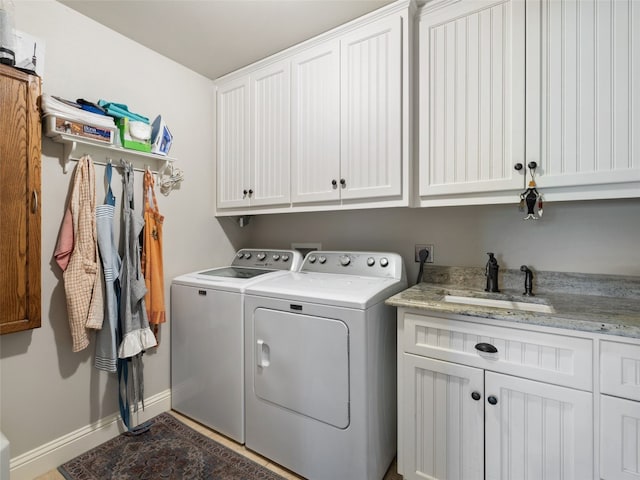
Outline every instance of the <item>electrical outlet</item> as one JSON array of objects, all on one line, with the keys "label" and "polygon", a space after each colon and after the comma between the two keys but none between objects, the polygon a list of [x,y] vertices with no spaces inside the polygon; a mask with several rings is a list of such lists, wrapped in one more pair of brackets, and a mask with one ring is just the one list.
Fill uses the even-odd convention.
[{"label": "electrical outlet", "polygon": [[426,263],[434,263],[434,245],[432,244],[416,244],[415,247],[415,262],[419,262],[420,261],[419,254],[422,249],[426,249],[429,253],[428,257],[427,258]]}]

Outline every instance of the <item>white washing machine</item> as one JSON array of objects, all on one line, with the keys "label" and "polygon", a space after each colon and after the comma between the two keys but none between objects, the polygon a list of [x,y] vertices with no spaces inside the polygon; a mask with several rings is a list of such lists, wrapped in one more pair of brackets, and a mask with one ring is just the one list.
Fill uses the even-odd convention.
[{"label": "white washing machine", "polygon": [[307,478],[314,480],[381,480],[396,453],[396,310],[384,304],[383,300],[408,287],[401,257],[393,253],[347,252],[311,252],[306,256],[300,271],[272,278],[247,288],[245,296],[245,336],[246,446],[266,457]]},{"label": "white washing machine", "polygon": [[299,269],[303,259],[298,251],[243,249],[238,251],[230,266],[194,272],[175,278],[171,286],[171,385],[173,409],[239,442],[244,444],[244,338],[243,301],[245,288],[271,277],[285,274],[289,271]]}]

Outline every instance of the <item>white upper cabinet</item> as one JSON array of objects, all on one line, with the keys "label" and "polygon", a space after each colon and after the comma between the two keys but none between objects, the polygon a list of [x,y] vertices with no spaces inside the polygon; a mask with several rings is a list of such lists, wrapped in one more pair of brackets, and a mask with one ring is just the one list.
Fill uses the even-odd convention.
[{"label": "white upper cabinet", "polygon": [[339,200],[340,192],[338,185],[340,177],[340,44],[338,40],[333,40],[304,51],[291,59],[292,79],[292,113],[291,134],[292,152],[291,175],[292,200],[294,203]]},{"label": "white upper cabinet", "polygon": [[526,93],[527,125],[526,160],[539,162],[537,185],[551,199],[602,198],[640,196],[640,72],[640,36],[637,32],[640,21],[640,2],[608,0],[590,1],[558,0],[527,0],[527,88]]},{"label": "white upper cabinet", "polygon": [[402,90],[402,25],[400,16],[393,16],[362,27],[341,38],[341,195],[343,199],[350,199],[366,197],[396,196],[401,194],[402,156],[401,144],[402,124],[401,110]]},{"label": "white upper cabinet", "polygon": [[249,77],[245,76],[223,84],[218,85],[217,100],[217,157],[218,161],[217,176],[217,208],[241,207],[250,205],[248,193],[251,183],[250,150],[250,98]]},{"label": "white upper cabinet", "polygon": [[[640,83],[634,80],[640,75],[640,36],[634,33],[635,26],[640,25],[640,2],[608,0],[589,1],[559,0],[450,1],[434,0],[421,9],[419,29],[419,171],[418,206],[516,202],[531,177],[523,178],[527,164],[536,161],[535,181],[545,200],[570,200],[640,196]],[[518,172],[513,168],[519,162],[524,168]]]},{"label": "white upper cabinet", "polygon": [[409,206],[412,164],[411,155],[411,43],[414,0],[399,0],[369,14],[217,80],[217,160],[218,192],[216,198],[216,215],[228,215],[401,206]]},{"label": "white upper cabinet", "polygon": [[424,7],[419,24],[419,194],[425,206],[439,204],[439,198],[452,199],[464,194],[484,196],[498,195],[505,190],[522,188],[524,175],[514,169],[515,163],[524,163],[525,19],[525,5],[521,0],[481,1],[464,1]]},{"label": "white upper cabinet", "polygon": [[285,60],[261,69],[251,74],[250,79],[252,96],[251,109],[252,134],[251,149],[252,182],[250,184],[250,197],[251,205],[268,205],[287,204],[290,199],[290,62]]}]

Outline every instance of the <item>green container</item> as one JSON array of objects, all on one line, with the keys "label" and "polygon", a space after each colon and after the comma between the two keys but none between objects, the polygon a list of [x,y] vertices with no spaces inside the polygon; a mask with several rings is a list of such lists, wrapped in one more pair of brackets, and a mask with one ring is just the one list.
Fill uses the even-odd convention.
[{"label": "green container", "polygon": [[144,152],[151,153],[151,143],[150,139],[147,141],[134,140],[129,132],[129,118],[120,118],[117,123],[120,135],[121,144],[123,148]]}]

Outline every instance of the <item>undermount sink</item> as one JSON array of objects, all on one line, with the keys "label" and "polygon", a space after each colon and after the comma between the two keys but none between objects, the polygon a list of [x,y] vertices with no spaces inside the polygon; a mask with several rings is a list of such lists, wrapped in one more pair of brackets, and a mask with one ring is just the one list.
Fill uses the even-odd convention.
[{"label": "undermount sink", "polygon": [[546,304],[538,303],[521,302],[508,300],[502,300],[487,298],[470,297],[453,295],[445,295],[443,298],[445,302],[488,307],[502,308],[511,310],[547,313],[553,313],[554,311],[552,307]]}]

